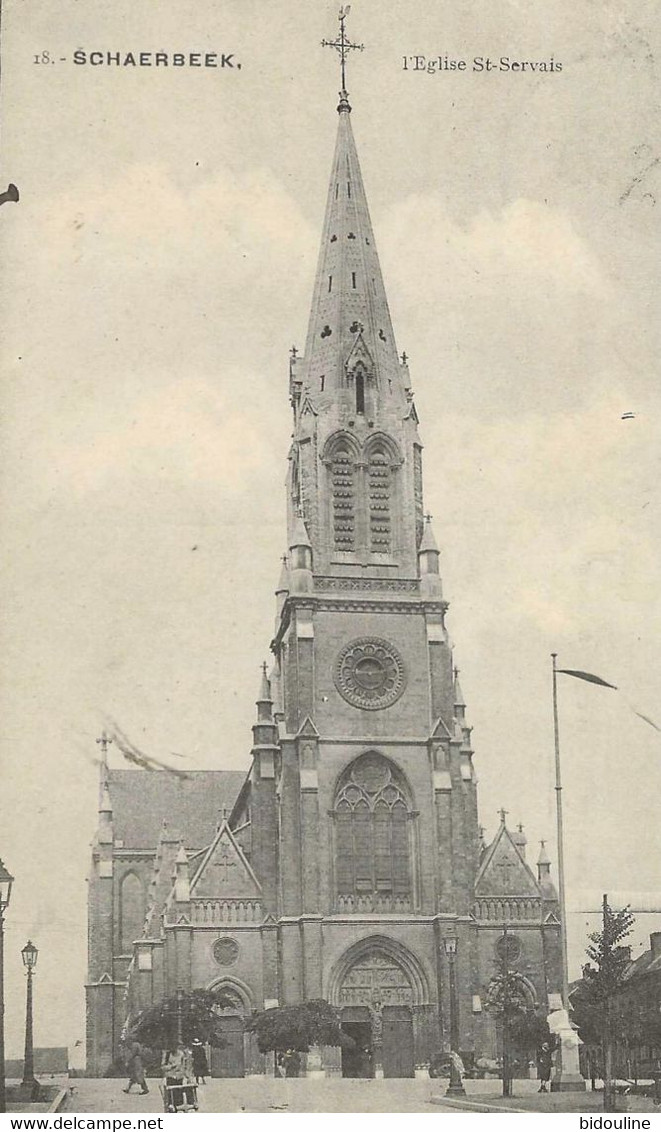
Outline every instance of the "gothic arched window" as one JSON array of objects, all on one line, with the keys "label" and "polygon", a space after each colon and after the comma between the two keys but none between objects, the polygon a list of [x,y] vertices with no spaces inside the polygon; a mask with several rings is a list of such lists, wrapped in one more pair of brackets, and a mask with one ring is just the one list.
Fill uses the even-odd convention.
[{"label": "gothic arched window", "polygon": [[340,442],[334,448],[330,463],[333,517],[333,542],[336,550],[352,552],[355,548],[355,478],[354,459],[348,444]]},{"label": "gothic arched window", "polygon": [[391,485],[392,476],[390,455],[382,445],[372,446],[369,456],[368,465],[369,550],[373,553],[390,554],[392,550]]},{"label": "gothic arched window", "polygon": [[368,753],[354,762],[341,778],[335,798],[335,837],[336,886],[338,905],[344,910],[410,908],[412,881],[409,824],[410,809],[405,784],[401,775],[389,761],[375,753]]},{"label": "gothic arched window", "polygon": [[144,893],[142,884],[137,874],[129,871],[122,880],[120,890],[120,929],[122,954],[130,954],[133,949],[133,942],[142,936],[144,923],[145,913]]},{"label": "gothic arched window", "polygon": [[362,367],[358,365],[355,374],[356,413],[361,415],[365,413],[365,376]]}]

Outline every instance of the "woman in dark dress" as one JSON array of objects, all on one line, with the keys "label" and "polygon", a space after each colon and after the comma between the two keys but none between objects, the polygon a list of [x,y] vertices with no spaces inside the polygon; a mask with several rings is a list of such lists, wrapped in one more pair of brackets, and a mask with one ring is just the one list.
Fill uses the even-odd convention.
[{"label": "woman in dark dress", "polygon": [[192,1046],[192,1064],[197,1083],[206,1084],[205,1079],[209,1072],[208,1063],[204,1046],[199,1039],[194,1039]]},{"label": "woman in dark dress", "polygon": [[540,1084],[539,1092],[548,1092],[547,1087],[550,1079],[552,1067],[552,1050],[549,1043],[543,1043],[537,1054],[537,1067]]}]

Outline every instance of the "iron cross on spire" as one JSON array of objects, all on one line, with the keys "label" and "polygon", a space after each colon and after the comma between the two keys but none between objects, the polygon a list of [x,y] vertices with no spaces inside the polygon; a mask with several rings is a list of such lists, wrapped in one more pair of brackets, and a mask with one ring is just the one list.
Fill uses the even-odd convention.
[{"label": "iron cross on spire", "polygon": [[102,756],[104,760],[106,759],[108,746],[112,744],[113,740],[104,729],[101,736],[95,742],[101,746]]},{"label": "iron cross on spire", "polygon": [[346,35],[345,22],[350,12],[350,4],[340,8],[339,15],[340,30],[336,39],[332,41],[322,40],[322,46],[327,46],[336,49],[340,57],[341,73],[341,98],[346,99],[347,92],[346,87],[346,62],[348,54],[350,50],[364,50],[364,44],[358,44],[350,42]]}]

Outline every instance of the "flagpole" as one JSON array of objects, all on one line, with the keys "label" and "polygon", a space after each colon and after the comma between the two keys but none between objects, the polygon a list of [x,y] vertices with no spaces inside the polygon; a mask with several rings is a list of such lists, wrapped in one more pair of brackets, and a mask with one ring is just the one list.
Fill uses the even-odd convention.
[{"label": "flagpole", "polygon": [[557,841],[559,896],[561,919],[562,981],[562,987],[563,1007],[569,1011],[568,953],[567,938],[564,857],[562,794],[557,691],[557,654],[552,652],[552,690],[555,754],[555,782],[556,804]]}]

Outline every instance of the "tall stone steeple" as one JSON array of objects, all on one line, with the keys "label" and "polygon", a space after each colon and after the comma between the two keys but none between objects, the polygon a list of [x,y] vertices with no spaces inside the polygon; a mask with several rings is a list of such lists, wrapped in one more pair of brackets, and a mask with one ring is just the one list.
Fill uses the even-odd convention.
[{"label": "tall stone steeple", "polygon": [[416,576],[417,549],[423,530],[420,444],[406,360],[398,355],[394,333],[351,122],[351,108],[344,90],[338,106],[339,120],[304,356],[293,350],[290,365],[290,394],[294,415],[294,440],[291,452],[289,526],[290,536],[301,514],[311,540],[316,574],[378,572],[388,576]]},{"label": "tall stone steeple", "polygon": [[[340,102],[336,145],[328,192],[326,211],[307,336],[304,364],[300,367],[302,380],[313,393],[323,392],[343,404],[349,417],[362,410],[361,399],[367,416],[373,415],[382,400],[394,396],[402,406],[406,403],[401,368],[352,128],[348,104]],[[363,365],[366,380],[362,391],[356,383],[359,361]]]},{"label": "tall stone steeple", "polygon": [[[469,914],[478,852],[476,788],[463,696],[455,680],[439,566],[440,553],[423,507],[421,447],[406,358],[398,353],[352,127],[352,113],[343,81],[338,108],[337,134],[304,355],[291,349],[290,392],[294,421],[288,482],[288,571],[278,588],[278,625],[272,646],[282,701],[275,775],[280,820],[278,910],[286,916],[368,912]],[[373,803],[375,830],[361,841],[361,813],[351,816],[360,783],[391,783],[386,797],[410,808],[406,838],[396,824],[381,831],[375,787],[364,785],[366,812]],[[387,846],[377,864],[369,854],[381,837]],[[338,48],[346,48],[343,10]]]}]

